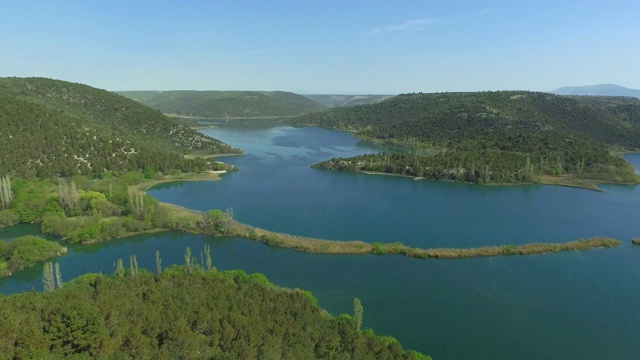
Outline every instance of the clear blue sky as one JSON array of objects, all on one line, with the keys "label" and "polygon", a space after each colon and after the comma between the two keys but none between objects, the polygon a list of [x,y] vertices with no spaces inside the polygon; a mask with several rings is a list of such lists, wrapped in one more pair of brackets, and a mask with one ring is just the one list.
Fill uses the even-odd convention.
[{"label": "clear blue sky", "polygon": [[546,91],[563,86],[612,83],[640,89],[640,0],[571,0],[489,1],[481,0],[367,1],[363,0],[233,1],[161,1],[107,0],[57,1],[0,0],[0,76],[41,76],[83,83],[108,90],[280,90],[307,93],[382,93],[501,90],[516,89]]}]

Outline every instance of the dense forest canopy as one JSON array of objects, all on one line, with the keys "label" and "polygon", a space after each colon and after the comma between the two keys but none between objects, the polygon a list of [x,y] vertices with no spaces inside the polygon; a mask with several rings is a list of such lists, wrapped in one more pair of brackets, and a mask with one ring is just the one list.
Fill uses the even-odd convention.
[{"label": "dense forest canopy", "polygon": [[311,99],[294,93],[278,91],[150,91],[122,91],[118,93],[167,114],[205,118],[267,117],[278,116],[290,116],[322,110],[325,106]]},{"label": "dense forest canopy", "polygon": [[0,174],[25,177],[37,176],[43,178],[54,176],[98,175],[106,171],[125,171],[145,168],[150,166],[164,173],[175,171],[201,171],[215,166],[215,161],[200,159],[184,159],[184,154],[207,155],[240,152],[227,145],[184,126],[158,112],[119,95],[84,85],[42,78],[0,78]]},{"label": "dense forest canopy", "polygon": [[155,275],[137,269],[137,260],[133,257],[127,270],[119,260],[115,276],[88,274],[43,293],[34,292],[0,297],[0,359],[72,358],[129,359],[388,359],[431,359],[419,353],[404,350],[394,338],[375,336],[371,330],[360,331],[364,306],[354,300],[354,316],[344,315],[333,317],[317,307],[317,301],[309,292],[274,287],[262,274],[247,274],[241,271],[217,272],[214,267],[185,266],[162,269],[159,254],[157,258],[159,274]]},{"label": "dense forest canopy", "polygon": [[465,93],[405,94],[375,104],[332,109],[299,117],[291,122],[299,126],[318,126],[333,129],[354,131],[357,135],[369,139],[397,143],[411,148],[413,156],[402,159],[396,156],[394,165],[387,157],[376,156],[365,161],[348,159],[321,164],[318,167],[405,173],[409,175],[470,181],[481,179],[497,182],[529,182],[534,175],[590,174],[586,177],[606,178],[611,177],[622,183],[634,178],[630,167],[619,157],[612,155],[612,149],[640,149],[640,99],[613,97],[568,97],[542,93],[517,91]]}]

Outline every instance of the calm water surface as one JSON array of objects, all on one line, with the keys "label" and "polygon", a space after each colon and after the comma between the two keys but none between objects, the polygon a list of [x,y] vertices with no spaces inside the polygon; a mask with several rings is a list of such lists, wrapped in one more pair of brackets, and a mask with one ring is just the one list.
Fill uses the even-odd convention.
[{"label": "calm water surface", "polygon": [[[242,170],[223,176],[223,181],[166,184],[149,192],[158,199],[196,209],[233,208],[236,220],[266,229],[339,240],[398,241],[421,247],[459,246],[464,247],[494,244],[563,241],[596,236],[611,236],[624,241],[623,246],[612,249],[521,257],[498,257],[457,260],[420,260],[397,256],[331,256],[306,254],[284,249],[274,249],[248,240],[229,238],[222,239],[174,233],[138,236],[97,245],[70,248],[69,254],[58,259],[64,277],[68,279],[87,272],[113,273],[115,260],[136,254],[142,267],[155,270],[154,253],[159,249],[164,264],[181,263],[185,247],[190,246],[195,254],[206,244],[211,245],[215,265],[220,269],[243,269],[248,272],[262,272],[278,285],[310,289],[330,313],[350,312],[353,298],[360,297],[365,309],[365,324],[380,334],[396,336],[406,348],[420,350],[439,359],[637,359],[640,354],[640,286],[640,248],[629,245],[630,238],[640,235],[640,187],[603,186],[604,192],[544,186],[491,187],[313,170],[308,165],[328,158],[381,151],[370,144],[362,144],[347,134],[317,129],[296,129],[285,127],[234,127],[212,128],[204,132],[246,151],[248,155],[224,158]],[[0,291],[5,294],[41,288],[41,266],[16,273],[10,278],[0,280]],[[0,230],[0,239],[23,233],[38,233],[33,225]],[[631,153],[627,158],[638,165],[640,155]]]}]

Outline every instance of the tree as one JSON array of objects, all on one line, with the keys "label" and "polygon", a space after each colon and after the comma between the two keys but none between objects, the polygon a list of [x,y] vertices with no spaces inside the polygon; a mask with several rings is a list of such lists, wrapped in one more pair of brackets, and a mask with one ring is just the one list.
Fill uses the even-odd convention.
[{"label": "tree", "polygon": [[353,304],[354,320],[354,328],[356,331],[360,331],[363,320],[363,307],[359,298],[354,298]]},{"label": "tree", "polygon": [[144,195],[131,187],[128,190],[128,200],[131,211],[134,216],[141,220],[145,220],[147,215],[145,207]]},{"label": "tree", "polygon": [[130,274],[133,276],[137,276],[138,274],[138,263],[136,255],[131,255],[130,258]]},{"label": "tree", "polygon": [[161,260],[159,251],[157,249],[156,254],[156,266],[157,272],[159,275],[162,271]]},{"label": "tree", "polygon": [[189,273],[193,272],[192,271],[192,266],[191,251],[190,247],[187,247],[185,252],[184,254],[185,264],[187,268]]},{"label": "tree", "polygon": [[212,260],[210,252],[210,247],[209,245],[205,245],[204,247],[204,251],[205,253],[207,270],[211,271],[213,267],[212,264]]},{"label": "tree", "polygon": [[7,176],[0,178],[0,207],[3,209],[7,209],[13,198],[13,194],[11,188],[11,182],[7,174]]},{"label": "tree", "polygon": [[123,265],[123,261],[122,259],[118,259],[117,261],[115,275],[116,273],[116,277],[121,278],[123,278],[125,273],[125,270]]},{"label": "tree", "polygon": [[63,287],[63,283],[61,274],[60,270],[59,265],[57,262],[55,265],[55,275],[56,285],[58,289],[62,288]]},{"label": "tree", "polygon": [[44,264],[43,273],[43,287],[45,292],[51,292],[56,289],[55,288],[54,276],[53,271],[53,267],[51,262],[47,262]]},{"label": "tree", "polygon": [[76,189],[76,185],[74,181],[68,181],[65,179],[61,178],[59,184],[59,201],[66,214],[69,216],[75,215],[75,210],[76,204],[80,197],[78,190]]}]

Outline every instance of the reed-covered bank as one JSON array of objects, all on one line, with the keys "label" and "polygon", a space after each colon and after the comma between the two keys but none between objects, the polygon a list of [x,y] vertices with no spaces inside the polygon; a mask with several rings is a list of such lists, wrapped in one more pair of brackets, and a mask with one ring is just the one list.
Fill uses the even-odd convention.
[{"label": "reed-covered bank", "polygon": [[[489,246],[478,248],[438,248],[426,249],[409,247],[399,242],[389,243],[369,243],[361,241],[336,241],[296,236],[261,229],[237,222],[233,218],[233,210],[228,208],[226,212],[219,210],[212,210],[203,213],[164,203],[158,204],[166,208],[168,212],[174,214],[171,229],[194,233],[201,233],[216,236],[235,236],[258,241],[270,246],[293,249],[302,252],[322,254],[399,254],[419,258],[436,258],[447,259],[464,258],[480,256],[527,255],[553,253],[562,251],[583,250],[614,247],[620,245],[620,241],[607,238],[598,238],[577,240],[564,243],[535,243],[520,245]],[[141,186],[137,189],[147,189],[151,186]]]},{"label": "reed-covered bank", "polygon": [[534,243],[519,245],[488,246],[479,248],[436,248],[426,249],[409,247],[399,242],[389,243],[367,243],[359,241],[350,241],[346,242],[315,239],[299,237],[256,229],[252,229],[247,235],[243,237],[259,241],[271,246],[287,248],[310,253],[331,254],[373,254],[390,255],[399,254],[422,259],[429,258],[451,259],[484,256],[525,255],[552,253],[564,251],[583,250],[614,247],[622,244],[618,240],[607,238],[582,239],[563,243]]}]

